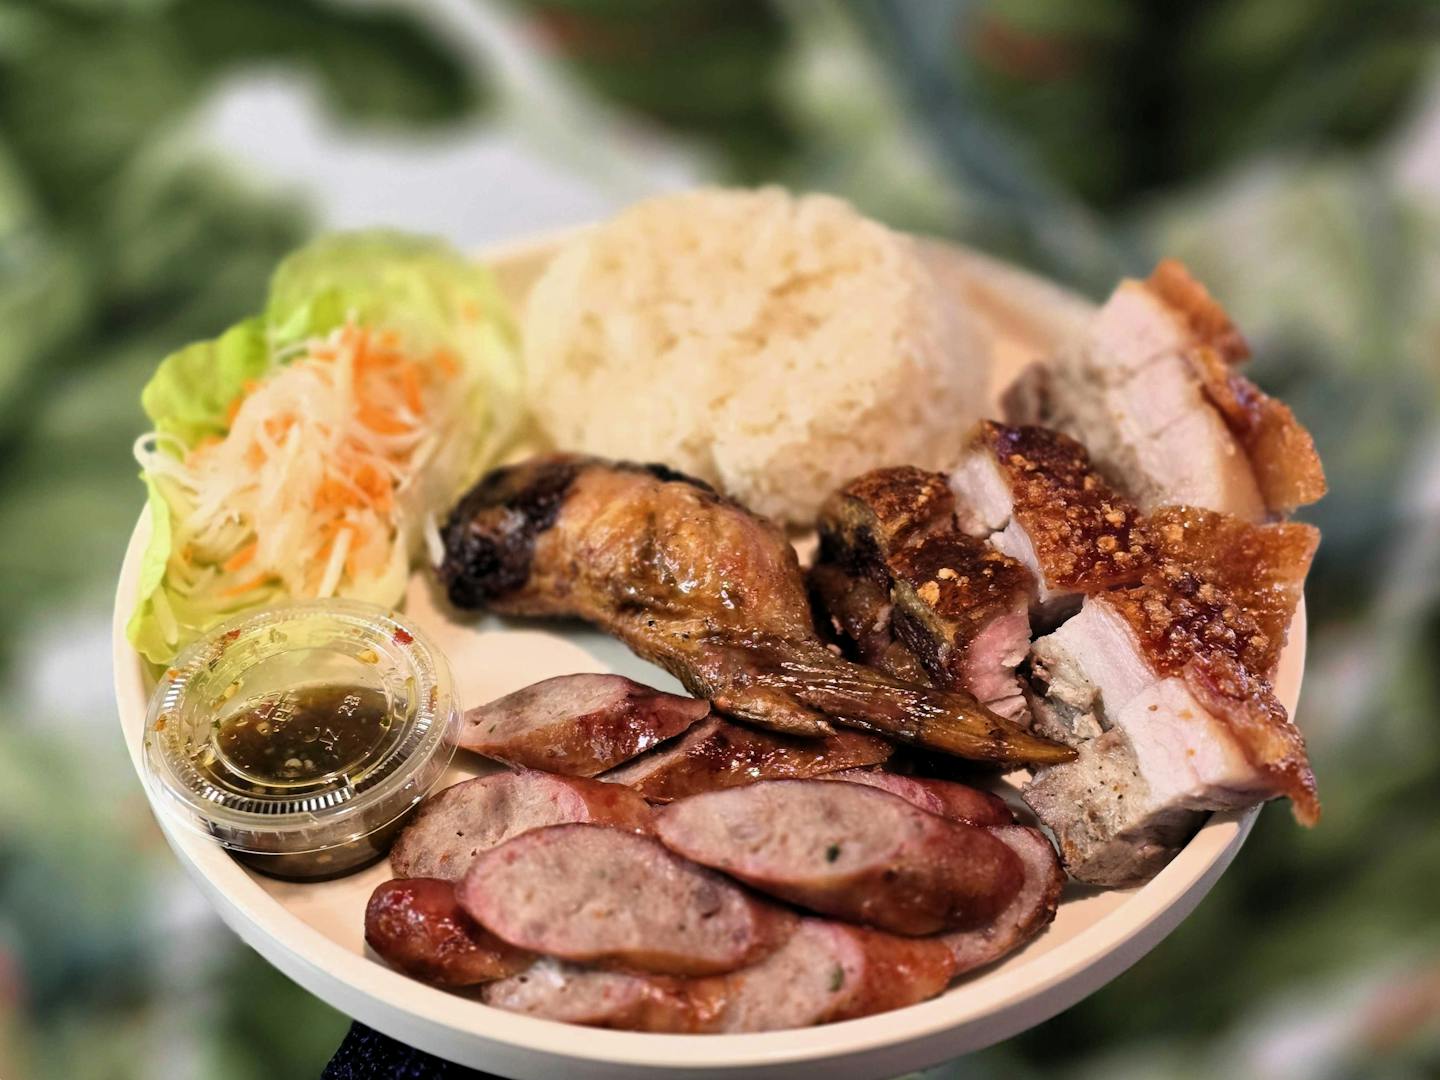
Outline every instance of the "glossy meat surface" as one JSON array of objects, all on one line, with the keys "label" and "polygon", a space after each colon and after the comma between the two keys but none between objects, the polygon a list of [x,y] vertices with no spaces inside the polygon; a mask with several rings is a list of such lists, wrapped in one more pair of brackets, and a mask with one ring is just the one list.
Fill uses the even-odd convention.
[{"label": "glossy meat surface", "polygon": [[671,975],[722,974],[755,962],[781,944],[792,928],[794,915],[742,889],[731,880],[677,856],[650,837],[596,825],[570,824],[532,830],[478,856],[456,891],[461,906],[481,925],[515,946],[574,962]]},{"label": "glossy meat surface", "polygon": [[617,674],[574,674],[547,679],[465,712],[456,745],[508,764],[574,776],[591,777],[615,767],[682,733],[709,713],[708,701],[660,692]]},{"label": "glossy meat surface", "polygon": [[901,934],[918,935],[982,924],[995,917],[1013,898],[1023,881],[1023,867],[1011,851],[983,829],[938,817],[889,792],[865,785],[798,780],[772,781],[675,802],[657,816],[657,836],[668,847],[694,861],[723,871],[755,888],[808,909]]},{"label": "glossy meat surface", "polygon": [[533,954],[513,947],[486,931],[459,907],[452,882],[432,878],[411,878],[384,882],[373,891],[365,912],[365,937],[368,944],[390,964],[419,979],[446,987],[469,986],[509,976],[527,969],[534,960]]},{"label": "glossy meat surface", "polygon": [[1013,672],[1029,648],[1028,611],[1036,580],[1019,561],[958,529],[954,496],[944,475],[904,466],[868,472],[835,493],[821,506],[819,558],[810,575],[812,596],[859,659],[900,675],[912,656],[936,687],[965,690],[1000,715],[1014,720],[1026,708]]},{"label": "glossy meat surface", "polygon": [[787,733],[825,735],[835,722],[964,757],[1008,763],[1068,760],[1071,751],[1035,737],[985,709],[967,695],[911,685],[834,656],[817,637],[795,552],[779,529],[701,484],[658,466],[638,466],[553,455],[490,473],[457,506],[444,530],[445,557],[438,572],[453,603],[521,615],[577,616],[593,622],[678,677],[692,693],[710,700],[719,710]]},{"label": "glossy meat surface", "polygon": [[731,788],[771,779],[806,778],[838,770],[881,763],[889,758],[894,747],[883,739],[853,731],[841,731],[815,739],[784,735],[710,717],[674,743],[600,777],[606,782],[626,785],[652,802],[666,802],[704,792]]},{"label": "glossy meat surface", "polygon": [[649,831],[653,820],[650,807],[637,793],[596,780],[562,776],[531,770],[498,773],[457,783],[428,796],[402,831],[390,851],[391,868],[398,877],[434,877],[455,880],[462,878],[476,856],[532,828],[575,822],[597,823],[634,831]]}]

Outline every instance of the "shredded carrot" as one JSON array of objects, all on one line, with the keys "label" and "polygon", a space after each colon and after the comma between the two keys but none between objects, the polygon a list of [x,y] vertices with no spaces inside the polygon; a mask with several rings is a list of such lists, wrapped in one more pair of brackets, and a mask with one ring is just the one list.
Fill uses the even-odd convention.
[{"label": "shredded carrot", "polygon": [[223,569],[227,572],[233,572],[242,568],[250,563],[255,557],[258,546],[258,541],[252,541],[229,558],[223,565]]},{"label": "shredded carrot", "polygon": [[264,584],[271,579],[272,575],[266,573],[262,573],[253,578],[221,591],[220,596],[227,598],[237,596],[250,591]]},{"label": "shredded carrot", "polygon": [[379,434],[402,434],[411,430],[411,426],[398,419],[389,412],[369,402],[363,401],[358,403],[357,418],[362,424]]},{"label": "shredded carrot", "polygon": [[407,407],[413,416],[420,417],[423,413],[423,403],[421,393],[421,385],[420,370],[416,364],[407,362],[400,367],[401,379],[401,389]]},{"label": "shredded carrot", "polygon": [[460,372],[460,361],[454,352],[447,348],[441,348],[436,350],[433,357],[437,367],[446,376],[452,378]]}]

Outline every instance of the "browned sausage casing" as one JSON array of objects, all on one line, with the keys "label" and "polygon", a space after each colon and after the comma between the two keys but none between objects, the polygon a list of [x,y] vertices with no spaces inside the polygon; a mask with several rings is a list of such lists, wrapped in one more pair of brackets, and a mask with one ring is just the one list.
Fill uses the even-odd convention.
[{"label": "browned sausage casing", "polygon": [[510,976],[526,969],[535,959],[532,953],[517,949],[489,933],[459,907],[452,882],[430,877],[386,881],[375,889],[367,905],[365,917],[365,941],[388,963],[417,978],[446,987],[468,986]]},{"label": "browned sausage casing", "polygon": [[1015,898],[1025,875],[1016,853],[985,830],[936,817],[887,792],[857,784],[785,779],[696,796],[670,805],[657,816],[656,831],[665,845],[689,859],[721,870],[758,889],[812,910],[902,934],[918,935],[977,926],[995,917]]},{"label": "browned sausage casing", "polygon": [[894,747],[881,738],[847,730],[817,738],[803,738],[764,731],[711,716],[675,743],[603,775],[603,780],[629,786],[653,802],[666,802],[698,793],[746,785],[764,779],[812,777],[827,772],[883,762],[891,756]]},{"label": "browned sausage casing", "polygon": [[616,674],[576,674],[547,679],[466,712],[456,745],[502,762],[572,776],[591,777],[623,763],[685,731],[709,712],[708,701],[661,692]]},{"label": "browned sausage casing", "polygon": [[437,877],[455,880],[463,877],[475,856],[529,829],[568,822],[592,822],[639,831],[649,831],[653,813],[644,799],[626,788],[582,778],[557,776],[538,771],[522,770],[495,774],[455,784],[426,799],[390,850],[391,868],[398,877]]},{"label": "browned sausage casing", "polygon": [[952,820],[980,826],[1000,826],[1013,824],[1013,815],[1005,801],[994,794],[951,781],[905,776],[880,770],[857,768],[824,774],[823,779],[863,784],[889,792],[932,814]]},{"label": "browned sausage casing", "polygon": [[474,919],[511,944],[567,960],[663,974],[688,975],[719,974],[753,963],[773,950],[791,930],[795,916],[753,896],[720,875],[680,858],[649,837],[595,825],[571,824],[532,830],[478,856],[458,889],[459,902]]}]

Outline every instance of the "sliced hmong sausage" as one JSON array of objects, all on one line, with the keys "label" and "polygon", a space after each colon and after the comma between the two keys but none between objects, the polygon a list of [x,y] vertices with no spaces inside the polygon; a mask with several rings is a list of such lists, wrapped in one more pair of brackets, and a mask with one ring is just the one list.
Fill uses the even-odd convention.
[{"label": "sliced hmong sausage", "polygon": [[649,837],[600,826],[572,824],[531,831],[477,857],[458,890],[459,902],[474,919],[511,944],[575,962],[617,966],[648,972],[683,975],[718,974],[755,962],[777,946],[793,924],[793,915],[752,896],[722,876],[680,858]]},{"label": "sliced hmong sausage", "polygon": [[759,963],[727,976],[702,981],[723,984],[718,997],[724,1002],[709,1030],[728,1032],[750,1032],[795,1028],[871,1015],[923,1001],[942,991],[952,976],[954,962],[948,949],[936,939],[902,937],[822,919],[804,919],[785,945]]},{"label": "sliced hmong sausage", "polygon": [[1009,906],[985,925],[944,935],[937,939],[948,944],[955,961],[955,975],[989,964],[1015,950],[1035,936],[1054,919],[1065,880],[1059,859],[1049,840],[1036,828],[1012,825],[992,828],[991,834],[1010,847],[1024,865],[1024,884]]},{"label": "sliced hmong sausage", "polygon": [[661,692],[616,674],[576,674],[547,679],[465,713],[456,745],[506,763],[572,776],[591,777],[619,765],[686,730],[710,712],[708,701]]},{"label": "sliced hmong sausage", "polygon": [[588,779],[557,776],[538,771],[524,770],[494,774],[455,784],[426,799],[389,852],[392,869],[398,877],[437,877],[455,880],[463,877],[474,857],[523,832],[537,827],[574,822],[590,822],[639,831],[649,831],[652,811],[644,799],[625,788]]},{"label": "sliced hmong sausage", "polygon": [[486,931],[458,906],[453,883],[432,877],[384,881],[372,894],[365,912],[365,941],[388,963],[414,977],[443,986],[467,986],[511,976],[529,967],[535,960],[533,954],[515,948]]},{"label": "sliced hmong sausage", "polygon": [[938,939],[901,937],[828,920],[803,918],[782,946],[761,961],[726,975],[690,979],[597,970],[543,959],[523,973],[484,987],[485,1003],[525,1014],[592,1026],[667,1033],[758,1032],[802,1027],[874,1014],[925,1000],[946,988],[954,965],[950,950]]},{"label": "sliced hmong sausage", "polygon": [[712,717],[694,727],[677,742],[604,775],[604,781],[629,786],[653,802],[666,802],[698,793],[736,787],[768,779],[810,777],[844,769],[881,763],[889,758],[894,748],[883,739],[857,732],[841,731],[820,738],[803,738],[764,731]]},{"label": "sliced hmong sausage", "polygon": [[887,792],[863,785],[786,779],[700,795],[673,804],[657,815],[656,832],[665,845],[692,860],[722,870],[756,888],[809,909],[903,934],[918,935],[985,924],[1006,908],[1022,885],[1024,868],[1012,850],[982,829],[936,817]]},{"label": "sliced hmong sausage", "polygon": [[647,1032],[693,1033],[711,1029],[721,1002],[706,990],[725,976],[695,979],[602,970],[572,964],[544,957],[524,971],[483,987],[483,1002],[497,1008],[541,1018],[595,1027]]},{"label": "sliced hmong sausage", "polygon": [[951,781],[912,777],[871,769],[851,769],[824,775],[821,779],[845,781],[866,785],[887,791],[928,812],[944,818],[980,826],[1008,825],[1014,822],[1013,815],[1004,800],[993,794]]}]

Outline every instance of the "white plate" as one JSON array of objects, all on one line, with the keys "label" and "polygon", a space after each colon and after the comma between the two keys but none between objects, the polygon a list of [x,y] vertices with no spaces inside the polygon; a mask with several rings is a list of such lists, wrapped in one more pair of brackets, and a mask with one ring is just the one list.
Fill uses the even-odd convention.
[{"label": "white plate", "polygon": [[[455,1062],[512,1077],[775,1076],[826,1075],[831,1078],[892,1076],[993,1044],[1052,1017],[1117,976],[1163,939],[1194,909],[1238,851],[1257,816],[1252,812],[1216,815],[1157,877],[1139,889],[1105,891],[1070,886],[1053,925],[1023,950],[928,1002],[873,1017],[815,1028],[753,1035],[667,1036],[584,1029],[492,1010],[470,997],[432,988],[393,971],[366,950],[361,917],[368,893],[389,875],[383,863],[336,882],[287,884],[249,872],[206,837],[173,827],[157,814],[171,848],[229,926],[281,971],[331,1005],[382,1032]],[[551,674],[611,669],[669,689],[674,681],[601,634],[586,630],[486,619],[456,625],[439,612],[423,575],[415,576],[406,611],[449,654],[463,705],[477,704]],[[1002,380],[1072,330],[1090,306],[1052,286],[982,256],[934,245],[927,249],[945,283],[988,314]],[[114,656],[120,720],[137,771],[150,680],[122,632],[134,600],[147,523],[142,515],[124,560],[114,616]],[[551,239],[487,254],[513,298],[521,296],[557,241]],[[1303,606],[1282,659],[1277,682],[1278,697],[1294,714],[1306,646]],[[453,779],[483,771],[479,764],[461,760]]]}]

